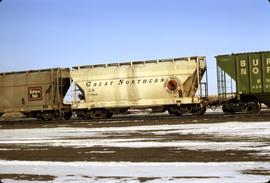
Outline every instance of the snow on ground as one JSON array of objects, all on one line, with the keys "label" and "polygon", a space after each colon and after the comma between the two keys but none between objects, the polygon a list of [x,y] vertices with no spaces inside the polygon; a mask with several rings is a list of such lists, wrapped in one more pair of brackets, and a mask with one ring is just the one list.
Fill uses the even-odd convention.
[{"label": "snow on ground", "polygon": [[[155,125],[143,126],[121,127],[97,128],[48,128],[22,129],[0,130],[0,144],[22,144],[32,146],[36,145],[40,146],[91,147],[97,146],[114,147],[132,147],[136,148],[159,147],[173,147],[192,150],[216,150],[220,151],[236,149],[239,150],[252,150],[261,151],[261,153],[270,153],[270,122],[226,122],[228,123],[204,124],[192,124],[170,125]],[[192,140],[166,140],[171,134],[186,135],[194,134],[211,136],[221,140],[222,141]],[[129,136],[131,133],[150,134],[151,138],[123,138],[124,135]],[[233,139],[231,142],[229,138]],[[227,139],[223,141],[222,139]]]},{"label": "snow on ground", "polygon": [[[270,122],[225,122],[227,123],[195,124],[163,125],[156,125],[121,127],[85,128],[71,128],[67,127],[53,128],[18,129],[0,130],[0,145],[13,145],[12,147],[16,150],[16,145],[45,147],[49,146],[70,147],[92,147],[96,146],[111,147],[132,147],[136,148],[155,147],[173,147],[181,149],[222,151],[230,149],[239,150],[253,150],[262,155],[270,157]],[[204,182],[211,183],[224,182],[228,183],[233,182],[241,182],[245,183],[252,182],[266,182],[270,180],[270,176],[243,174],[242,171],[247,170],[270,170],[270,162],[219,162],[213,163],[177,162],[171,163],[157,162],[153,163],[147,162],[61,162],[37,161],[10,161],[0,160],[0,174],[35,174],[56,176],[55,182],[140,182],[140,177],[147,177],[149,183],[173,182]],[[169,136],[186,135],[208,136],[210,139],[198,140],[188,140],[170,139]],[[4,183],[19,181],[5,179]],[[221,139],[216,141],[212,139]],[[134,136],[131,134],[138,134]]]},{"label": "snow on ground", "polygon": [[[228,183],[233,182],[244,183],[253,182],[251,183],[260,182],[264,182],[268,181],[267,177],[256,175],[241,174],[241,171],[252,168],[270,169],[269,163],[257,162],[235,162],[213,163],[158,163],[160,162],[152,163],[143,163],[121,162],[43,162],[37,161],[33,162],[27,161],[2,161],[0,163],[0,174],[7,174],[13,173],[20,174],[36,174],[56,176],[55,182],[89,182],[93,181],[106,182],[139,182],[137,178],[144,177],[153,178],[153,180],[148,180],[147,182],[193,182],[210,182],[208,183],[224,182]],[[12,182],[17,182],[13,180],[6,180],[5,183]]]},{"label": "snow on ground", "polygon": [[[99,136],[106,132],[134,132],[153,131],[153,133],[160,134],[180,133],[183,134],[213,134],[241,136],[270,136],[270,122],[225,122],[223,123],[211,123],[203,124],[199,123],[195,124],[164,125],[133,126],[129,127],[111,127],[89,128],[70,128],[66,127],[62,128],[46,128],[24,129],[18,129],[0,130],[1,132],[0,136],[1,140],[6,138],[7,139],[24,139],[26,138],[31,139],[35,138],[50,139],[66,137],[73,137],[80,136],[78,137],[93,136]],[[27,132],[27,137],[24,136]]]}]

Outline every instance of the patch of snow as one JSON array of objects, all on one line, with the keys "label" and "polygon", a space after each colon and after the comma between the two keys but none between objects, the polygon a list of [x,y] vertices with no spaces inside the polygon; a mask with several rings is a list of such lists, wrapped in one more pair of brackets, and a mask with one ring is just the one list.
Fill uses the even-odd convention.
[{"label": "patch of snow", "polygon": [[100,135],[107,132],[118,132],[120,133],[125,132],[129,133],[132,132],[136,132],[140,133],[144,132],[149,132],[157,134],[169,134],[173,133],[186,134],[215,134],[243,136],[243,135],[250,136],[266,136],[266,137],[270,135],[270,122],[226,122],[226,123],[190,124],[168,125],[152,125],[142,126],[120,127],[112,127],[90,128],[67,128],[69,127],[61,128],[47,128],[25,129],[18,129],[2,130],[0,135],[1,139],[6,138],[17,138],[15,139],[25,138],[25,134],[27,133],[27,137],[31,138],[35,138],[39,137],[48,139],[51,138],[75,137],[78,136],[82,137],[95,136]]},{"label": "patch of snow", "polygon": [[[143,126],[121,127],[99,128],[48,128],[26,129],[22,129],[0,130],[0,144],[22,144],[30,146],[47,146],[92,147],[96,146],[113,147],[129,147],[136,148],[159,147],[173,147],[181,149],[198,150],[215,150],[219,151],[230,150],[250,150],[261,151],[257,153],[270,154],[270,143],[262,139],[270,137],[270,122],[226,122],[228,123],[205,124],[191,124],[169,125],[153,125]],[[165,141],[172,134],[187,135],[191,134],[211,136],[216,138],[225,139],[237,139],[246,138],[246,141],[236,141],[232,142],[228,140],[224,142],[216,142],[204,140],[200,141],[188,140],[175,140]],[[130,133],[148,134],[155,134],[148,138],[128,138],[124,139],[119,137],[125,135],[129,137]],[[163,137],[159,137],[153,138],[156,135],[163,135]],[[109,138],[109,136],[114,136],[114,138]]]},{"label": "patch of snow", "polygon": [[[0,160],[0,174],[33,174],[46,175],[57,176],[55,182],[63,182],[75,180],[71,182],[89,182],[96,181],[100,182],[119,181],[118,176],[120,179],[126,179],[126,182],[138,182],[138,178],[141,177],[155,178],[154,180],[150,180],[146,182],[163,182],[169,180],[169,182],[174,182],[178,180],[180,182],[211,182],[209,183],[218,182],[237,182],[241,183],[256,182],[264,182],[268,181],[266,176],[245,174],[241,174],[241,171],[248,169],[270,169],[270,163],[260,162],[232,162],[210,163],[166,163],[161,162],[149,163],[115,162],[53,162],[31,161],[6,161]],[[75,176],[68,176],[73,175]]]}]

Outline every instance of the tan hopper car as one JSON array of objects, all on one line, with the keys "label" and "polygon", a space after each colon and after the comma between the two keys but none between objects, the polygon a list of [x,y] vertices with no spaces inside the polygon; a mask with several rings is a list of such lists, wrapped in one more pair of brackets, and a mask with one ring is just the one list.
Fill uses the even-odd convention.
[{"label": "tan hopper car", "polygon": [[[202,97],[203,93],[203,83],[206,90],[207,88],[206,83],[201,82],[203,75],[206,70],[206,66],[205,57],[201,56],[196,56],[192,57],[178,58],[159,60],[154,60],[113,64],[106,64],[74,67],[71,71],[71,77],[76,86],[72,108],[76,112],[79,117],[86,118],[98,118],[111,117],[112,114],[125,112],[131,108],[151,108],[153,112],[157,111],[159,112],[168,110],[169,114],[180,115],[184,113],[203,114],[205,110]],[[200,96],[195,96],[196,92]]]},{"label": "tan hopper car", "polygon": [[70,84],[70,69],[66,69],[54,68],[56,69],[36,70],[18,72],[0,73],[0,94],[1,98],[0,103],[0,114],[7,112],[20,112],[28,116],[32,116],[46,120],[49,120],[56,117],[60,117],[64,116],[66,118],[72,117],[71,116],[70,106],[63,104],[63,98],[67,92],[69,88]]}]

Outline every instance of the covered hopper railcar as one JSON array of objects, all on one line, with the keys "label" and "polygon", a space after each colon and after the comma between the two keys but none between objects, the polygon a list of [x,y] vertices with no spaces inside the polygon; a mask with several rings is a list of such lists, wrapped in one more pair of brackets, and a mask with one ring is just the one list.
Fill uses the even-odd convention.
[{"label": "covered hopper railcar", "polygon": [[0,94],[1,98],[0,103],[0,114],[8,112],[20,112],[26,115],[36,117],[45,120],[50,120],[56,117],[61,117],[70,118],[71,116],[70,106],[63,103],[63,99],[67,92],[70,86],[70,69],[54,68],[55,69],[36,70],[17,72],[4,73],[0,73]]},{"label": "covered hopper railcar", "polygon": [[[206,83],[202,83],[202,78],[206,70],[206,66],[205,57],[197,56],[193,57],[177,58],[170,59],[133,62],[114,64],[108,64],[74,67],[71,71],[71,77],[76,87],[72,108],[76,112],[79,117],[88,119],[91,118],[108,118],[117,113],[126,113],[128,109],[135,108],[151,108],[153,112],[167,111],[171,114],[176,115],[180,115],[186,113],[203,114],[205,111],[204,101],[202,97],[206,94],[205,89],[207,89]],[[195,96],[197,91],[200,96]]]},{"label": "covered hopper railcar", "polygon": [[218,93],[219,99],[222,103],[222,107],[224,112],[229,113],[242,112],[246,112],[251,113],[260,111],[261,105],[262,103],[270,107],[270,51],[263,52],[259,52],[239,53],[227,55],[222,55],[216,56],[217,64],[217,75]]}]

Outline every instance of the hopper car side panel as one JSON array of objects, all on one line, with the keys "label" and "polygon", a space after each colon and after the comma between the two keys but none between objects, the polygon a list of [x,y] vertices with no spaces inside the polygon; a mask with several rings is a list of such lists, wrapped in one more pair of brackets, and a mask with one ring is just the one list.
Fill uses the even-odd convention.
[{"label": "hopper car side panel", "polygon": [[[42,117],[43,114],[45,114],[47,118],[52,118],[53,116],[60,115],[58,111],[64,110],[68,110],[70,107],[63,104],[63,97],[66,93],[68,89],[70,84],[69,69],[46,69],[48,70],[28,71],[23,72],[3,73],[0,74],[0,94],[1,98],[0,103],[0,113],[11,112],[21,112],[27,115],[33,115],[36,117]],[[54,112],[58,112],[58,114],[51,114],[52,110]]]},{"label": "hopper car side panel", "polygon": [[205,58],[203,57],[192,57],[190,58],[181,58],[157,61],[151,61],[127,63],[77,67],[71,70],[71,76],[83,96],[82,100],[78,101],[76,96],[72,107],[74,110],[85,109],[87,110],[105,108],[105,109],[128,108],[132,108],[161,107],[173,105],[200,105],[201,101],[199,97],[194,97],[203,74],[206,69]]}]

